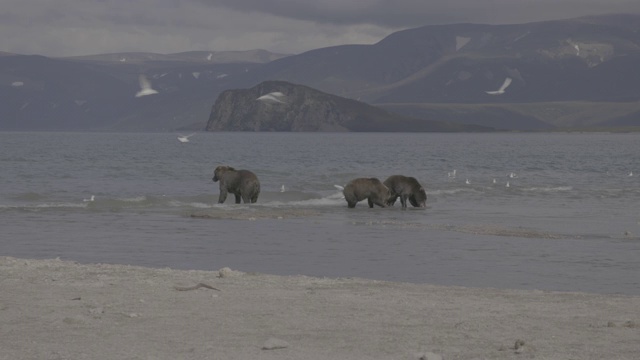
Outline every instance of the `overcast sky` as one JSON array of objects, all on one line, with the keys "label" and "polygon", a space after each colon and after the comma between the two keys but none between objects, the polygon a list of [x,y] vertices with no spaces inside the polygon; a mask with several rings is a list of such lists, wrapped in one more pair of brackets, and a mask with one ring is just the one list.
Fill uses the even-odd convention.
[{"label": "overcast sky", "polygon": [[64,56],[133,51],[168,53],[196,50],[216,51],[262,49],[283,53],[292,54],[322,47],[344,44],[368,44],[375,43],[394,31],[426,25],[466,22],[494,24],[517,23],[611,13],[640,13],[640,0],[0,0],[0,51],[51,56]]}]

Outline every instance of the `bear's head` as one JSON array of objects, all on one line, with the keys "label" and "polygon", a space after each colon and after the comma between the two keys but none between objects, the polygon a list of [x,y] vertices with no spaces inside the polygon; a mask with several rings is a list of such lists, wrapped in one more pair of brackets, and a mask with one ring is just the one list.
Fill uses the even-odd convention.
[{"label": "bear's head", "polygon": [[223,174],[229,171],[234,171],[236,170],[232,167],[228,166],[218,166],[214,171],[214,175],[212,179],[215,183],[216,182],[223,176]]}]

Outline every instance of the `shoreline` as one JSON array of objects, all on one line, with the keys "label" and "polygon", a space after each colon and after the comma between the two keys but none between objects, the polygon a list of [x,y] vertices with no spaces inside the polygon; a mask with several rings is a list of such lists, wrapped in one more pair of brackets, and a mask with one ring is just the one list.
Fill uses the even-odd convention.
[{"label": "shoreline", "polygon": [[515,358],[558,359],[636,359],[640,334],[640,296],[530,290],[512,290],[388,282],[355,278],[317,278],[305,276],[281,276],[242,272],[224,268],[218,271],[182,270],[125,265],[85,264],[55,259],[41,260],[0,257],[0,321],[3,325],[0,340],[0,359],[329,359],[511,359]]}]

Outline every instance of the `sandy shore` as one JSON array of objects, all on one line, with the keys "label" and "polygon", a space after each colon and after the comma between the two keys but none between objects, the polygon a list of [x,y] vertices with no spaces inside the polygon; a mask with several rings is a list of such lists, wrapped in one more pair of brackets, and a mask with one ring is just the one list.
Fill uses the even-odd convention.
[{"label": "sandy shore", "polygon": [[0,257],[0,359],[383,359],[638,359],[640,355],[640,297],[590,294],[465,288],[383,282],[355,279],[332,279],[297,276],[286,277],[244,273],[227,269],[216,272],[172,270],[101,264],[84,265],[58,260],[30,260]]}]

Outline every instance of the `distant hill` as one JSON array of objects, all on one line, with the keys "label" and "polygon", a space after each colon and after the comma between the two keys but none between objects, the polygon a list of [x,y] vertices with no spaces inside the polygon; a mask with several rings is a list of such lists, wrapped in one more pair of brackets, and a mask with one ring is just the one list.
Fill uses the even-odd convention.
[{"label": "distant hill", "polygon": [[237,51],[193,51],[169,54],[146,53],[140,52],[129,52],[93,55],[67,57],[63,59],[86,61],[109,63],[135,63],[142,64],[152,62],[198,63],[203,64],[255,63],[267,63],[290,55],[273,53],[265,50],[257,49],[259,50]]},{"label": "distant hill", "polygon": [[[342,96],[357,99],[411,116],[435,116],[442,120],[477,123],[489,126],[501,125],[506,129],[533,130],[556,127],[561,119],[567,127],[581,126],[579,122],[570,123],[565,113],[562,119],[549,118],[542,107],[537,107],[541,112],[518,112],[511,104],[566,102],[565,110],[580,115],[583,102],[612,103],[637,103],[640,99],[640,72],[636,69],[640,59],[640,15],[612,15],[555,21],[508,25],[461,24],[428,26],[396,32],[373,45],[348,45],[314,50],[306,53],[277,60],[257,69],[265,78],[296,82]],[[498,89],[508,77],[512,81],[503,94],[493,95],[486,92]],[[606,113],[600,113],[602,124],[613,123]]]},{"label": "distant hill", "polygon": [[125,82],[103,72],[96,71],[86,66],[79,66],[71,62],[34,55],[30,56],[15,55],[0,57],[0,130],[30,130],[34,129],[51,130],[69,130],[99,127],[106,121],[124,116],[131,105],[130,89]]},{"label": "distant hill", "polygon": [[[428,26],[396,32],[373,45],[348,45],[319,49],[271,62],[258,70],[265,77],[304,84],[339,95],[375,103],[406,102],[492,103],[589,100],[594,101],[631,100],[640,98],[639,72],[633,70],[640,54],[640,15],[619,15],[511,25],[491,25],[461,24]],[[507,76],[514,80],[504,96],[490,96],[486,91],[498,89]]]},{"label": "distant hill", "polygon": [[[0,53],[0,130],[99,130],[122,131],[171,131],[181,129],[205,129],[212,106],[220,94],[229,89],[250,89],[266,81],[280,81],[307,86],[325,93],[359,101],[408,117],[490,127],[507,130],[604,129],[640,129],[640,28],[640,14],[623,14],[509,25],[458,24],[427,26],[395,32],[373,45],[347,45],[323,48],[289,56],[258,50],[243,52],[197,51],[174,54],[126,53],[96,55],[58,59]],[[159,94],[135,99],[139,74],[145,74]],[[508,85],[503,92],[496,92],[504,84]]]},{"label": "distant hill", "polygon": [[[219,92],[231,86],[229,80],[238,74],[246,72],[279,55],[257,51],[226,54],[210,52],[195,52],[167,55],[136,53],[111,54],[69,58],[51,58],[34,55],[9,55],[0,57],[0,130],[88,130],[121,131],[171,131],[181,129],[204,129],[213,101]],[[139,74],[145,74],[159,94],[137,98],[135,95],[139,88]]]},{"label": "distant hill", "polygon": [[389,112],[361,102],[318,91],[309,87],[280,81],[266,81],[250,89],[228,90],[220,94],[212,110],[206,129],[210,131],[377,131],[399,132],[428,131],[485,131],[494,130],[488,128],[406,117]]}]

